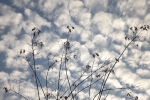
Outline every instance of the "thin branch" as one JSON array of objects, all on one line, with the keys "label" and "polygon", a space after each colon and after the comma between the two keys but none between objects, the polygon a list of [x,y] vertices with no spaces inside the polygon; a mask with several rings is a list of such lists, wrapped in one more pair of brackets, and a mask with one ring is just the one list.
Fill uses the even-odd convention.
[{"label": "thin branch", "polygon": [[59,85],[60,87],[60,75],[62,63],[63,53],[62,55],[61,62],[59,67],[59,71],[58,80],[58,87],[57,91],[58,89],[57,95],[57,99],[55,100],[58,100],[60,88]]},{"label": "thin branch", "polygon": [[[41,83],[37,75],[36,77],[38,80],[43,93],[46,100],[46,95],[45,94]],[[30,63],[27,59],[27,57],[25,57],[26,60],[34,74],[34,69],[33,69],[31,64]]]},{"label": "thin branch", "polygon": [[[93,76],[91,74],[91,80],[89,90],[89,100],[90,100],[90,94],[91,88],[92,84],[91,86],[93,80]],[[91,73],[92,73],[95,60],[95,56],[94,59],[91,69]]]},{"label": "thin branch", "polygon": [[107,91],[120,89],[131,89],[136,87],[130,86],[132,87],[127,87],[115,88],[104,89],[103,91]]},{"label": "thin branch", "polygon": [[87,86],[78,91],[75,95],[75,96],[85,89],[93,85],[99,81],[103,76],[102,76],[94,82]]},{"label": "thin branch", "polygon": [[[127,87],[115,88],[104,89],[103,91],[109,91],[118,90],[122,89],[120,90],[125,89],[131,89],[136,87],[130,86],[132,87]],[[96,97],[99,93],[98,93],[94,96]],[[92,99],[94,100],[94,98]]]},{"label": "thin branch", "polygon": [[40,96],[39,91],[37,78],[36,69],[35,64],[34,51],[33,49],[33,59],[34,67],[34,71],[36,83],[38,94],[38,96],[39,100],[40,100]]},{"label": "thin branch", "polygon": [[47,71],[46,78],[46,86],[47,94],[46,98],[48,98],[48,81],[47,81],[49,69],[56,63],[54,61],[49,67]]},{"label": "thin branch", "polygon": [[27,98],[14,90],[10,89],[8,90],[11,91],[17,94],[26,100],[29,100]]},{"label": "thin branch", "polygon": [[34,72],[35,76],[36,84],[38,95],[39,100],[40,100],[39,88],[38,87],[37,77],[35,64],[35,60],[34,47],[34,43],[33,38],[34,40],[34,36],[33,34],[32,43],[32,53],[33,57],[31,58],[33,58],[33,62]]},{"label": "thin branch", "polygon": [[[82,83],[87,79],[90,77],[92,76],[90,75],[92,75],[102,68],[104,66],[105,62],[104,61],[103,65],[94,71],[88,76],[79,83],[76,85],[78,86]],[[75,87],[71,92],[69,95],[70,97],[70,94],[77,88]]]},{"label": "thin branch", "polygon": [[137,37],[136,35],[128,44],[124,49],[120,55],[115,62],[108,74],[105,81],[104,82],[103,86],[100,90],[99,94],[99,98],[98,96],[99,100],[100,100],[101,96],[103,92],[103,90],[107,81],[110,74],[113,69],[118,62],[120,58],[121,58],[125,51],[130,45]]},{"label": "thin branch", "polygon": [[[76,84],[77,81],[80,80],[86,71],[84,71],[78,79],[74,82],[73,82],[71,86],[74,86],[72,85]],[[61,95],[64,96],[69,89],[69,88]],[[74,91],[73,89],[72,91]]]},{"label": "thin branch", "polygon": [[[67,56],[68,48],[71,48],[69,47],[68,47],[70,43],[69,43],[68,39],[69,41],[69,31],[68,33],[67,36],[68,34],[66,44],[64,44],[65,46],[65,67],[66,75],[69,86],[70,92],[71,90],[71,86],[70,83],[67,71],[68,71],[67,68]],[[72,93],[71,91],[72,96],[72,99],[74,100],[74,98]]]},{"label": "thin branch", "polygon": [[[104,77],[102,84],[101,82],[101,86],[100,89],[102,89],[104,84],[107,73],[106,71]],[[98,94],[96,94],[93,99],[94,100],[97,95]],[[99,92],[98,93],[99,95]]]},{"label": "thin branch", "polygon": [[110,90],[107,92],[106,98],[105,96],[104,100],[106,100],[107,96],[108,97]]}]

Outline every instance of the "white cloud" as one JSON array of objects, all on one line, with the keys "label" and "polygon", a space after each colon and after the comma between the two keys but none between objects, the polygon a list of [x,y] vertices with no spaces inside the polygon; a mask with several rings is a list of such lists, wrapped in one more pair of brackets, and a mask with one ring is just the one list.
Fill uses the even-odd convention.
[{"label": "white cloud", "polygon": [[107,6],[108,0],[94,1],[96,0],[84,0],[84,4],[89,10],[90,11],[95,14],[96,13],[100,11],[104,11],[107,10]]},{"label": "white cloud", "polygon": [[[140,1],[142,0],[137,0],[136,2],[132,0],[125,1],[121,0],[120,0],[117,5],[120,9],[121,12],[123,12],[123,15],[128,15],[126,16],[130,15],[133,16],[137,15],[137,16],[141,15],[145,15],[146,13],[146,9],[145,8],[149,5],[146,5],[146,0]],[[135,14],[132,14],[133,13]]]},{"label": "white cloud", "polygon": [[150,14],[147,14],[145,17],[145,23],[148,24],[150,23]]},{"label": "white cloud", "polygon": [[22,16],[23,17],[21,13],[17,13],[10,7],[9,6],[0,4],[1,5],[1,9],[0,12],[2,15],[0,17],[0,21],[1,25],[0,23],[1,29],[2,32],[6,27],[10,26],[10,31],[8,31],[12,34],[16,34],[20,33],[21,29],[20,24],[22,20]]},{"label": "white cloud", "polygon": [[[128,69],[121,66],[120,67],[119,69],[118,67],[116,74],[117,74],[117,78],[118,76],[122,82],[133,85],[134,84],[136,84],[136,80],[140,79],[139,78],[136,74],[133,74],[131,70]],[[131,76],[132,76],[132,77],[131,78]]]},{"label": "white cloud", "polygon": [[83,31],[85,30],[81,31],[81,41],[86,42],[88,42],[91,37],[90,37],[92,33],[90,32],[92,31]]},{"label": "white cloud", "polygon": [[143,1],[139,0],[135,2],[132,2],[133,6],[137,13],[137,14],[141,15],[145,15],[146,11],[145,7],[146,9],[146,0],[141,0]]},{"label": "white cloud", "polygon": [[149,54],[150,56],[149,51],[146,51],[142,53],[141,62],[145,61],[144,62],[146,61],[148,64]]},{"label": "white cloud", "polygon": [[81,1],[71,1],[69,4],[69,8],[70,16],[76,20],[74,21],[77,21],[81,27],[85,27],[83,28],[87,30],[90,29],[91,21],[91,13],[88,12],[87,8],[85,8],[83,2]]},{"label": "white cloud", "polygon": [[74,9],[79,8],[84,6],[82,5],[84,5],[82,1],[77,0],[75,1],[71,1],[69,7],[69,9],[73,10]]},{"label": "white cloud", "polygon": [[84,45],[83,44],[80,48],[81,52],[80,50],[80,61],[83,62],[88,62],[90,57],[90,55],[88,51]]},{"label": "white cloud", "polygon": [[149,74],[149,70],[143,69],[138,69],[137,71],[137,75],[138,74],[144,77],[149,77],[147,75]]},{"label": "white cloud", "polygon": [[115,19],[113,22],[113,28],[120,30],[124,30],[125,24],[125,22],[121,19]]},{"label": "white cloud", "polygon": [[139,18],[132,17],[134,18],[128,18],[126,22],[127,25],[129,25],[129,27],[133,27],[138,25],[142,25],[140,24],[142,23]]},{"label": "white cloud", "polygon": [[66,26],[70,24],[71,22],[71,21],[70,17],[66,14],[61,14],[63,15],[60,15],[56,21],[55,20],[55,25],[56,23],[57,27],[60,27],[64,25]]},{"label": "white cloud", "polygon": [[35,26],[32,26],[32,28],[36,26],[36,27],[41,28],[42,26],[46,26],[50,28],[51,27],[51,23],[49,22],[45,19],[35,12],[34,12],[29,9],[25,9],[25,13],[27,16],[29,20],[26,21],[27,26],[29,22],[29,25],[32,24]]},{"label": "white cloud", "polygon": [[[20,81],[21,91],[23,95],[31,97],[33,99],[37,99],[37,93],[35,83],[32,83],[36,80],[27,80],[31,74],[28,69],[27,64],[24,59],[20,60],[20,59],[16,61],[17,56],[19,55],[20,49],[25,49],[30,52],[31,48],[26,43],[31,41],[32,32],[31,31],[33,27],[36,27],[42,31],[39,39],[44,43],[44,47],[41,49],[39,49],[39,54],[35,57],[40,68],[38,74],[45,78],[45,73],[48,66],[47,62],[47,55],[50,51],[52,54],[50,62],[53,62],[55,59],[60,60],[61,55],[64,51],[64,43],[66,40],[66,35],[68,31],[67,26],[74,26],[75,28],[70,34],[69,40],[72,45],[71,50],[74,50],[73,53],[69,54],[69,60],[67,65],[69,77],[72,83],[81,73],[85,69],[87,64],[92,64],[93,60],[92,53],[98,52],[101,57],[96,58],[96,62],[94,65],[94,71],[98,61],[102,61],[109,60],[113,62],[109,65],[112,66],[116,59],[123,50],[125,45],[130,42],[125,40],[126,35],[132,36],[132,31],[127,29],[132,26],[137,26],[138,27],[144,24],[149,24],[150,16],[148,13],[149,5],[149,1],[143,0],[144,1],[136,0],[138,1],[130,0],[126,1],[122,0],[114,2],[110,2],[109,0],[72,0],[68,1],[64,0],[37,0],[39,1],[21,0],[23,1],[16,0],[11,1],[12,4],[0,4],[0,45],[0,52],[4,52],[6,56],[4,56],[5,68],[8,68],[12,70],[10,73],[7,69],[1,69],[6,71],[4,72],[0,71],[0,87],[9,86],[8,79],[10,79],[13,85],[17,88],[18,84],[13,82],[14,79]],[[142,84],[141,90],[133,90],[133,95],[139,95],[139,99],[143,98],[148,100],[150,95],[149,88],[149,64],[149,59],[150,54],[149,49],[149,33],[144,32],[140,34],[143,36],[139,39],[127,49],[115,67],[115,73],[109,77],[107,85],[111,87],[120,87],[126,85],[133,85]],[[61,61],[58,61],[49,72],[49,80],[52,80],[54,87],[48,89],[53,92],[54,92],[56,85],[58,77],[58,69]],[[120,100],[122,95],[116,95],[116,91],[112,91],[107,98],[109,100]],[[4,91],[0,91],[0,98],[5,99],[20,99],[16,96],[11,95],[7,98],[4,94]],[[79,94],[79,98],[82,99],[88,98],[88,92],[84,91]],[[63,69],[61,73],[61,78],[66,78],[66,73],[63,65]],[[92,87],[92,96],[98,91]],[[80,86],[83,86],[89,84],[87,79],[86,82]],[[112,4],[112,11],[110,11],[109,6],[107,6]],[[19,39],[21,34],[21,37],[23,33],[27,35],[23,35],[24,38]],[[67,80],[63,86],[68,86]],[[75,53],[77,56],[76,58],[72,58]],[[26,54],[30,55],[26,51],[25,55]],[[116,2],[117,6],[114,6]],[[135,45],[138,43],[138,47]],[[127,93],[124,90],[123,93]],[[85,75],[82,79],[86,77]],[[122,98],[124,100],[126,98]]]},{"label": "white cloud", "polygon": [[120,98],[116,96],[112,95],[109,95],[107,98],[107,100],[126,100],[124,98]]},{"label": "white cloud", "polygon": [[1,46],[0,47],[0,52],[4,51],[5,49],[5,45],[4,41],[0,41]]},{"label": "white cloud", "polygon": [[0,88],[1,88],[0,91],[0,96],[2,100],[5,95],[5,91],[2,89],[5,87],[9,87],[8,80],[9,76],[8,73],[4,72],[1,71],[0,74],[0,85],[1,83]]},{"label": "white cloud", "polygon": [[[11,80],[15,80],[26,79],[28,75],[29,75],[31,74],[27,71],[25,72],[17,71],[19,70],[15,70],[11,73],[10,74],[10,78]],[[22,74],[23,73],[25,74]]]},{"label": "white cloud", "polygon": [[90,29],[91,21],[91,13],[90,13],[84,12],[86,13],[82,13],[80,16],[80,22],[79,22],[81,26],[85,27],[85,29]]},{"label": "white cloud", "polygon": [[17,0],[12,0],[13,4],[14,5],[18,7],[23,8],[29,4],[30,0],[21,0],[23,1]]},{"label": "white cloud", "polygon": [[103,34],[105,36],[109,34],[113,31],[112,26],[112,15],[105,12],[100,12],[96,14],[95,15],[92,19],[92,24],[96,24],[98,28],[102,35]]},{"label": "white cloud", "polygon": [[45,12],[46,13],[51,13],[57,6],[62,4],[63,1],[55,0],[50,0],[52,1],[47,0],[43,1],[44,0],[39,0],[38,2],[38,6],[40,9],[41,10]]},{"label": "white cloud", "polygon": [[100,34],[96,35],[95,35],[92,41],[92,44],[96,44],[94,45],[99,46],[99,48],[101,51],[103,47],[104,48],[108,46],[108,41],[107,43],[108,38],[107,37]]}]

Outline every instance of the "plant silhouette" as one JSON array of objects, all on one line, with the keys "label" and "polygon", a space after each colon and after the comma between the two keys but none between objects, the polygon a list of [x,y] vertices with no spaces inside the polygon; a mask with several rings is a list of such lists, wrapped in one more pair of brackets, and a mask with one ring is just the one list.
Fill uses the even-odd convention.
[{"label": "plant silhouette", "polygon": [[[33,84],[35,85],[37,94],[37,98],[35,99],[42,100],[80,100],[80,98],[79,94],[82,92],[88,92],[88,97],[83,99],[92,100],[106,100],[109,95],[112,91],[116,91],[120,90],[123,91],[128,89],[131,90],[138,87],[133,85],[129,86],[114,88],[110,88],[107,83],[109,78],[111,74],[115,74],[115,66],[120,62],[121,58],[130,45],[133,45],[140,37],[143,31],[148,31],[149,29],[149,25],[144,25],[140,27],[130,27],[131,33],[131,35],[124,38],[127,44],[125,46],[123,50],[118,57],[116,57],[112,60],[106,59],[105,61],[101,61],[101,54],[97,52],[92,52],[91,56],[92,58],[92,62],[85,64],[86,66],[79,72],[75,72],[79,74],[74,79],[72,78],[74,73],[71,73],[70,69],[69,71],[70,63],[75,61],[78,57],[79,55],[75,52],[74,47],[75,43],[74,45],[70,40],[71,33],[75,30],[75,26],[67,26],[68,33],[66,33],[66,37],[65,41],[63,41],[62,45],[63,49],[61,50],[64,52],[59,53],[59,55],[54,56],[55,54],[48,53],[47,56],[48,64],[47,69],[45,73],[45,79],[44,77],[45,82],[41,82],[41,79],[39,78],[38,69],[41,69],[40,68],[36,66],[37,61],[36,57],[40,50],[45,46],[43,42],[39,38],[42,34],[41,30],[40,30],[35,27],[30,31],[32,31],[32,35],[30,36],[31,40],[31,43],[27,43],[31,50],[21,49],[19,53],[22,58],[23,59],[24,59],[30,68],[35,81]],[[4,92],[9,93],[7,92],[12,92],[17,95],[26,100],[30,100],[32,98],[23,95],[19,92],[12,88],[6,87],[4,87]],[[127,98],[137,100],[139,99],[137,95],[133,95],[129,92],[130,93],[126,93]],[[49,84],[53,81],[49,79],[54,75],[52,75],[53,70],[54,71],[58,72],[55,74],[56,78],[54,78],[55,81],[53,85]],[[97,93],[93,94],[92,89],[95,89],[95,85],[96,87]],[[53,92],[52,88],[54,88],[55,92]],[[138,46],[138,44],[135,45]],[[42,84],[44,83],[45,85]]]}]

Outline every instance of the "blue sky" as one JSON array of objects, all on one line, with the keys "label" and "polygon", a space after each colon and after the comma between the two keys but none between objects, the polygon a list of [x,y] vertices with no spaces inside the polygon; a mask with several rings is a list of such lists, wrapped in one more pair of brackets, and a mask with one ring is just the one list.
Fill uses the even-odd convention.
[{"label": "blue sky", "polygon": [[[71,53],[69,56],[71,60],[68,64],[68,73],[72,83],[83,69],[84,69],[87,64],[92,64],[93,59],[91,54],[97,52],[100,56],[99,60],[104,61],[107,59],[113,63],[115,58],[119,56],[123,50],[125,45],[130,42],[125,40],[125,36],[132,37],[132,31],[128,28],[133,27],[140,27],[143,25],[150,25],[150,0],[81,0],[14,0],[1,0],[0,3],[0,89],[0,97],[3,100],[23,100],[18,96],[11,93],[6,94],[3,89],[3,87],[8,87],[13,88],[17,91],[20,84],[20,93],[24,95],[29,97],[34,100],[37,98],[37,93],[35,90],[35,81],[33,77],[30,69],[26,61],[18,57],[21,49],[26,49],[24,50],[30,51],[30,46],[26,43],[30,42],[30,37],[32,33],[32,28],[36,27],[41,30],[41,32],[39,40],[44,43],[44,47],[36,52],[40,53],[36,57],[36,66],[39,67],[38,74],[41,80],[44,81],[46,69],[48,68],[47,55],[50,54],[51,62],[55,59],[60,59],[60,57],[63,52],[63,43],[66,39],[66,35],[68,31],[67,26],[72,26],[76,28],[71,32],[69,39],[72,45],[73,54],[77,55],[77,59],[73,59]],[[128,90],[117,91],[113,92],[111,91],[106,100],[126,100],[126,95],[129,91],[134,97],[138,96],[140,100],[150,100],[150,45],[150,35],[149,31],[144,31],[140,36],[140,38],[136,41],[128,48],[115,67],[115,74],[111,74],[111,75],[106,86],[114,88],[135,85],[139,87],[132,91]],[[56,86],[51,84],[56,84],[56,80],[58,72],[59,62],[50,72],[49,82],[50,89],[48,90],[55,94]],[[85,91],[79,94],[80,100],[86,100],[88,93]],[[100,85],[95,85],[92,89],[93,96],[99,90],[95,89]],[[61,73],[62,79],[65,75],[65,69]],[[84,84],[80,87],[87,85],[88,81]],[[96,63],[93,67],[96,68]],[[46,83],[42,82],[43,86]],[[29,55],[26,52],[25,55]],[[138,47],[136,46],[138,43]]]}]

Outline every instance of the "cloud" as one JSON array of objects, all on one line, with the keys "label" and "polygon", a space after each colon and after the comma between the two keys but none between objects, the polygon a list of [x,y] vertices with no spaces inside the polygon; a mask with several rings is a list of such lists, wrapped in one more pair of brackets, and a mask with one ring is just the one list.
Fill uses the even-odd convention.
[{"label": "cloud", "polygon": [[22,72],[17,70],[14,70],[10,75],[10,79],[15,80],[26,79],[28,76],[29,75],[31,74],[27,71],[23,73],[25,74],[22,74]]},{"label": "cloud", "polygon": [[50,0],[42,1],[44,0],[39,0],[38,3],[38,5],[39,9],[46,13],[50,13],[54,11],[53,10],[58,6],[60,5],[65,1],[54,0],[48,1]]},{"label": "cloud", "polygon": [[58,26],[56,27],[68,26],[66,25],[70,24],[71,20],[67,10],[65,11],[67,12],[65,12],[59,16],[57,20],[56,19],[55,24]]},{"label": "cloud", "polygon": [[31,27],[31,29],[36,26],[39,28],[41,28],[43,26],[49,27],[50,29],[51,23],[46,20],[40,16],[40,15],[35,12],[31,12],[31,10],[29,9],[25,9],[25,13],[27,16],[29,20],[26,21],[28,25],[28,23],[32,23],[35,25]]},{"label": "cloud", "polygon": [[[141,15],[145,15],[146,14],[146,10],[145,9],[147,5],[146,2],[146,0],[141,1],[139,0],[135,2],[133,0],[125,1],[121,0],[123,1],[119,1],[117,5],[120,9],[121,12],[123,12],[123,15],[136,16],[134,15],[140,16]],[[135,12],[134,13],[134,14],[131,13]]]},{"label": "cloud", "polygon": [[0,88],[1,88],[0,93],[0,97],[3,99],[5,95],[3,88],[9,86],[8,81],[9,76],[8,73],[1,71],[0,74],[0,85],[1,83]]},{"label": "cloud", "polygon": [[92,14],[93,15],[94,15],[99,12],[102,11],[106,11],[107,9],[108,0],[94,1],[96,0],[84,0],[84,4],[89,10]]},{"label": "cloud", "polygon": [[27,6],[28,5],[29,5],[30,0],[21,0],[23,1],[17,0],[13,0],[10,2],[13,2],[13,6],[14,5],[18,7],[23,8]]},{"label": "cloud", "polygon": [[119,19],[115,19],[113,22],[113,28],[119,30],[124,30],[125,24],[125,23],[121,18]]},{"label": "cloud", "polygon": [[3,15],[0,16],[1,18],[0,19],[1,25],[0,23],[1,28],[1,32],[3,32],[5,28],[9,26],[10,28],[11,29],[7,28],[11,31],[8,31],[12,34],[18,34],[19,33],[21,29],[20,24],[22,20],[22,16],[23,17],[21,13],[16,13],[13,9],[12,11],[11,7],[8,7],[10,6],[0,4],[1,5],[1,9],[0,13]]},{"label": "cloud", "polygon": [[[96,14],[95,15],[92,19],[92,24],[93,24],[97,25],[98,29],[101,33],[101,34],[106,35],[107,35],[112,32],[112,15],[105,12],[101,12],[103,11],[99,12]],[[99,17],[100,16],[102,17]]]},{"label": "cloud", "polygon": [[[64,0],[40,0],[36,1],[24,0],[21,1],[17,0],[14,0],[1,3],[0,4],[0,52],[4,53],[4,60],[5,66],[0,73],[0,84],[1,88],[5,86],[9,86],[9,80],[11,81],[12,85],[16,86],[16,91],[20,81],[20,93],[33,99],[37,99],[37,94],[35,82],[34,78],[29,76],[31,75],[28,64],[24,59],[19,58],[19,56],[25,56],[19,54],[21,49],[26,49],[25,55],[29,56],[33,54],[30,53],[31,49],[29,44],[33,35],[32,28],[36,27],[42,31],[38,38],[40,42],[44,43],[44,48],[38,48],[36,56],[36,66],[41,67],[37,72],[41,80],[44,80],[46,71],[48,67],[48,60],[49,64],[57,60],[58,61],[49,72],[50,77],[49,78],[50,84],[53,87],[48,89],[55,94],[54,90],[58,91],[57,90],[56,85],[58,77],[58,71],[60,64],[60,60],[64,51],[64,44],[66,41],[66,36],[68,31],[67,26],[72,26],[76,28],[69,33],[68,39],[70,42],[71,48],[67,56],[69,59],[67,63],[68,73],[71,82],[75,81],[85,69],[87,64],[92,65],[93,61],[93,57],[92,54],[99,53],[99,59],[97,56],[94,66],[93,70],[97,69],[97,64],[99,61],[103,62],[107,60],[111,62],[111,64],[105,67],[111,67],[115,61],[115,57],[116,58],[123,52],[124,48],[131,40],[126,41],[124,36],[128,36],[131,39],[133,35],[131,30],[128,29],[135,26],[139,27],[145,24],[149,24],[150,17],[149,10],[149,6],[150,2],[147,0],[140,1],[140,0],[135,1],[133,0],[124,1],[124,0],[117,1],[101,0],[102,1],[94,0],[72,0],[68,1]],[[142,84],[141,89],[137,90],[133,90],[133,95],[139,95],[139,99],[143,98],[149,100],[150,91],[149,88],[149,53],[149,33],[145,31],[139,34],[142,36],[138,39],[127,48],[120,60],[115,67],[115,74],[111,74],[106,85],[108,87],[116,87],[135,85]],[[109,100],[120,100],[121,98],[125,99],[126,91],[120,92],[118,96],[118,91],[114,91],[106,98]],[[4,93],[4,91],[0,91],[1,94],[0,97],[5,100],[10,99],[16,99],[20,100],[20,98],[11,94],[7,97]],[[66,72],[63,65],[61,73],[61,78],[66,81],[61,81],[64,85],[63,90],[68,84],[66,80]],[[78,94],[80,99],[88,99],[88,93],[86,90]],[[92,96],[99,91],[95,87],[94,85],[91,90]],[[80,85],[81,88],[89,84],[89,80],[86,80],[86,82]],[[88,71],[82,79],[83,79],[89,74]],[[47,59],[49,53],[50,60]],[[41,85],[45,84],[43,81]],[[33,64],[32,60],[30,63]],[[73,56],[76,55],[76,58]],[[64,65],[64,62],[61,64]],[[104,98],[105,94],[102,97]]]},{"label": "cloud", "polygon": [[137,72],[137,74],[141,75],[143,77],[148,77],[147,74],[148,76],[149,70],[143,69],[138,69]]}]

